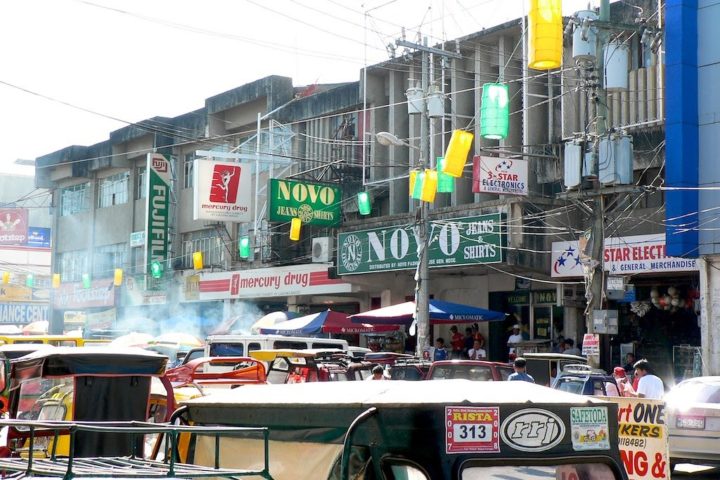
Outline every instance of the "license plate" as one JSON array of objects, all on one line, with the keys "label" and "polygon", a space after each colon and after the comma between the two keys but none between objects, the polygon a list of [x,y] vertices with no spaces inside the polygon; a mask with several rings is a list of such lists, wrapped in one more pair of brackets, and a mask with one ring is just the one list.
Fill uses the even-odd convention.
[{"label": "license plate", "polygon": [[685,416],[683,417],[677,417],[676,422],[676,428],[693,429],[705,429],[705,417],[689,417]]}]

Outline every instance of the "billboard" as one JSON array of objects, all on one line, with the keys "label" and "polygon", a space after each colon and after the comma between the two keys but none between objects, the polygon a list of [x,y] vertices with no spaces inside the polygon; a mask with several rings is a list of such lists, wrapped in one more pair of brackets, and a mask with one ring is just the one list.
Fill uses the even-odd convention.
[{"label": "billboard", "polygon": [[[504,250],[506,243],[503,215],[499,213],[453,219],[436,220],[429,223],[428,237],[430,238],[428,263],[430,268],[465,266],[479,264],[498,263],[504,261]],[[416,268],[418,262],[417,247],[419,239],[415,228],[411,225],[400,225],[343,233],[338,236],[338,250],[337,267],[339,275],[357,274],[411,269]]]},{"label": "billboard", "polygon": [[341,208],[342,190],[335,186],[281,179],[271,179],[269,183],[270,199],[269,220],[273,222],[287,222],[296,217],[301,219],[304,224],[331,227],[340,225],[342,221]]},{"label": "billboard", "polygon": [[0,245],[24,245],[27,243],[28,223],[28,210],[23,208],[5,208],[0,210]]},{"label": "billboard", "polygon": [[473,157],[473,176],[472,191],[475,193],[484,193],[528,196],[528,163],[524,160],[479,156]]},{"label": "billboard", "polygon": [[162,288],[158,281],[151,276],[151,263],[157,261],[166,267],[169,254],[169,211],[171,188],[171,156],[160,154],[149,153],[147,157],[147,164],[148,180],[146,184],[146,215],[145,236],[146,240],[145,255],[146,290],[157,290]]},{"label": "billboard", "polygon": [[204,220],[242,222],[248,222],[252,220],[251,209],[252,194],[251,181],[252,171],[251,167],[235,163],[224,162],[198,159],[194,161],[193,171],[194,179],[194,203],[193,216],[194,220]]},{"label": "billboard", "polygon": [[50,248],[51,244],[51,228],[35,227],[28,227],[27,242],[27,246],[36,247],[46,248]]}]

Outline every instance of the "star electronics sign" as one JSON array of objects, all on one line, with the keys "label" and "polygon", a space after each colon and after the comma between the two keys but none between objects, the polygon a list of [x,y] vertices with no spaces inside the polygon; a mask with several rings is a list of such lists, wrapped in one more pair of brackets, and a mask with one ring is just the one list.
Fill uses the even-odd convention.
[{"label": "star electronics sign", "polygon": [[472,189],[473,193],[484,193],[518,195],[528,196],[528,163],[524,160],[478,156],[473,157],[473,178]]},{"label": "star electronics sign", "polygon": [[[666,256],[665,239],[665,234],[655,234],[624,237],[620,238],[606,238],[604,244],[604,269],[616,275],[628,275],[642,273],[694,271],[698,270],[697,260]],[[551,258],[551,277],[579,277],[583,275],[582,263],[580,259],[580,252],[577,240],[576,241],[553,242]]]}]

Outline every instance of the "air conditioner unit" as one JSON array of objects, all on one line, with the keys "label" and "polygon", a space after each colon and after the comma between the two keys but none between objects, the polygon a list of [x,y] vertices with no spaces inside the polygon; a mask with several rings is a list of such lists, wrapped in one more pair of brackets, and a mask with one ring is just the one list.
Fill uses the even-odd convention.
[{"label": "air conditioner unit", "polygon": [[333,237],[317,237],[312,239],[312,252],[311,257],[313,263],[326,263],[331,261],[333,252]]}]

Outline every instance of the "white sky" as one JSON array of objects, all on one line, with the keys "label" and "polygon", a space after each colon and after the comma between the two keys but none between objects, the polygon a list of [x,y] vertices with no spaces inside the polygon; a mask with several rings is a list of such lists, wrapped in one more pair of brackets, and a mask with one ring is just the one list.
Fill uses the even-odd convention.
[{"label": "white sky", "polygon": [[[271,74],[291,77],[295,86],[357,80],[367,54],[368,65],[389,59],[384,46],[398,38],[402,26],[406,28],[408,40],[415,40],[419,25],[430,40],[453,39],[522,16],[524,0],[90,0],[1,0],[0,9],[0,172],[22,172],[13,162],[18,158],[31,159],[74,144],[90,145],[107,139],[110,132],[127,124],[74,108],[70,104],[127,122],[135,122],[154,116],[172,117],[202,107],[206,98]],[[587,6],[588,0],[564,0],[566,15]],[[54,99],[63,104],[29,93],[23,89]],[[364,11],[369,11],[366,31]]]}]

